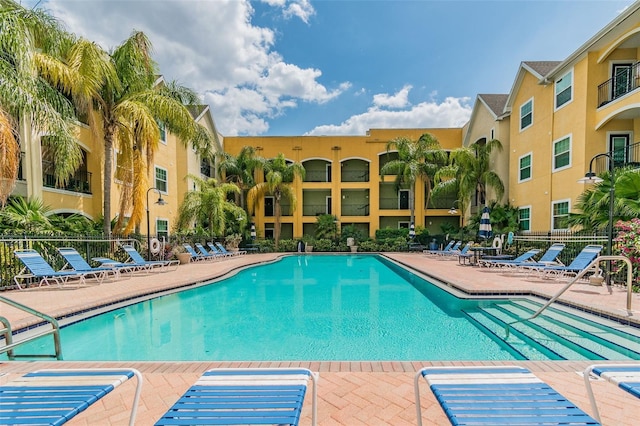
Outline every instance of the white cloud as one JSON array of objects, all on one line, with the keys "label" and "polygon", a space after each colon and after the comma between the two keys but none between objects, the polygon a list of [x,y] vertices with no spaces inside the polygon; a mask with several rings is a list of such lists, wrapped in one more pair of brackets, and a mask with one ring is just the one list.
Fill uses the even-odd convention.
[{"label": "white cloud", "polygon": [[378,107],[397,108],[401,108],[405,107],[409,105],[408,95],[413,86],[409,85],[405,85],[402,89],[393,95],[385,94],[378,94],[374,95],[373,100],[374,106]]},{"label": "white cloud", "polygon": [[364,135],[367,130],[374,128],[438,128],[461,127],[469,120],[472,108],[470,104],[470,98],[465,97],[461,98],[448,97],[441,103],[430,101],[423,102],[405,110],[397,111],[381,110],[376,105],[364,113],[352,116],[338,125],[327,125],[317,126],[305,135]]},{"label": "white cloud", "polygon": [[[219,131],[225,135],[265,133],[268,129],[267,119],[280,115],[284,109],[296,107],[299,101],[314,103],[324,103],[334,99],[350,87],[349,83],[336,83],[337,87],[329,88],[319,82],[322,71],[315,68],[303,68],[285,61],[275,49],[275,34],[272,29],[253,25],[252,18],[254,11],[248,0],[182,1],[175,0],[153,1],[138,0],[118,1],[89,1],[49,0],[43,5],[65,24],[70,31],[94,41],[109,50],[123,42],[135,30],[143,31],[150,39],[154,47],[154,56],[166,80],[176,80],[203,94],[205,102],[210,103]],[[305,22],[316,12],[307,0],[264,0],[267,4],[281,9],[285,17],[296,16]]]}]

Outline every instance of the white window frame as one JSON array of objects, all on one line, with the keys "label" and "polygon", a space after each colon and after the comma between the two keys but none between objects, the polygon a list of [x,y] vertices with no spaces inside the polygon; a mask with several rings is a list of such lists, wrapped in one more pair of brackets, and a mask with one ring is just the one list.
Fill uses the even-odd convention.
[{"label": "white window frame", "polygon": [[[525,130],[533,125],[534,115],[534,98],[532,97],[522,104],[520,106],[519,110],[520,114],[519,121],[519,128],[520,132],[524,131]],[[531,122],[527,125],[524,127],[522,127],[522,110],[525,105],[529,104],[530,102],[531,106]]]},{"label": "white window frame", "polygon": [[[158,189],[162,194],[168,194],[169,184],[168,170],[167,169],[157,165],[155,165],[154,168],[154,187]],[[158,181],[157,172],[158,170],[162,170],[165,172],[166,178],[165,184],[166,188],[164,191],[158,187]]]},{"label": "white window frame", "polygon": [[[167,136],[166,125],[158,122],[159,132],[159,142],[165,145],[167,144]],[[164,133],[164,138],[163,136]]]},{"label": "white window frame", "polygon": [[167,238],[169,237],[170,233],[169,234],[170,229],[169,224],[169,220],[168,218],[156,217],[155,222],[155,236],[158,237],[159,231],[158,232],[159,227],[159,225],[158,227],[159,222],[166,222],[166,226],[167,226],[166,230]]},{"label": "white window frame", "polygon": [[[527,232],[531,231],[531,226],[532,216],[531,212],[532,212],[532,205],[528,205],[526,206],[519,207],[518,212],[518,223],[519,229],[523,232]],[[520,228],[520,211],[523,211],[526,210],[529,212],[528,222],[528,226],[527,229],[524,229]]]},{"label": "white window frame", "polygon": [[[531,180],[533,175],[533,154],[534,153],[530,152],[518,158],[518,183],[521,183],[526,182]],[[526,157],[530,157],[530,165],[528,166],[530,170],[530,174],[528,178],[522,179],[521,176],[522,169],[520,164],[521,160]]]},{"label": "white window frame", "polygon": [[554,216],[554,209],[556,205],[566,203],[567,205],[567,218],[571,211],[571,200],[569,199],[563,199],[561,200],[557,200],[552,202],[551,207],[551,219],[550,228],[552,231],[561,230],[568,230],[568,228],[555,228],[554,226],[557,218],[561,217],[565,217],[564,215],[562,216]]},{"label": "white window frame", "polygon": [[[559,110],[572,102],[574,98],[573,94],[574,88],[574,79],[573,77],[574,73],[572,69],[566,73],[561,77],[555,81],[554,86],[554,101],[555,111]],[[570,93],[570,98],[566,102],[561,105],[558,105],[558,99],[557,84],[561,81],[565,79],[566,77],[570,77],[570,83],[569,87]]]},{"label": "white window frame", "polygon": [[[552,167],[552,171],[553,173],[564,170],[569,169],[572,165],[572,133],[564,136],[553,141],[552,146],[551,152],[552,158],[551,157]],[[556,144],[567,139],[569,140],[569,147],[568,151],[569,155],[569,160],[568,164],[560,167],[556,167],[556,157],[555,148]]]}]

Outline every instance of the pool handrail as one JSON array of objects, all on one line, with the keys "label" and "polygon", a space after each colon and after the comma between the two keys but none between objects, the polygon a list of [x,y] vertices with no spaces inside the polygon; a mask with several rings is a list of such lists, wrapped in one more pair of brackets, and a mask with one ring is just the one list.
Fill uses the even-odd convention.
[{"label": "pool handrail", "polygon": [[628,315],[632,314],[631,306],[632,304],[632,285],[633,273],[631,261],[625,256],[619,255],[603,256],[599,256],[583,269],[571,280],[564,286],[550,299],[532,315],[530,317],[510,322],[506,324],[505,328],[506,338],[508,338],[510,334],[510,329],[512,325],[534,319],[538,316],[548,307],[553,303],[572,285],[581,278],[594,267],[595,267],[602,261],[611,261],[615,260],[620,261],[624,261],[627,265],[627,295],[626,308]]}]

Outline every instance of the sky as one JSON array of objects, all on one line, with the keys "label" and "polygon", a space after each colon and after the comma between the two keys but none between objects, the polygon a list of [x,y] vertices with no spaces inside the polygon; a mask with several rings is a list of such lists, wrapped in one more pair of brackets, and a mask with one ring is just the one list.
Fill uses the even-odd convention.
[{"label": "sky", "polygon": [[146,33],[154,46],[154,57],[165,80],[178,82],[195,90],[210,107],[219,132],[224,136],[363,135],[373,128],[425,128],[460,127],[469,120],[477,94],[509,94],[521,61],[564,60],[633,2],[624,0],[301,0],[21,0],[22,6],[43,8],[64,23],[67,29],[110,50],[121,44],[134,30]]}]

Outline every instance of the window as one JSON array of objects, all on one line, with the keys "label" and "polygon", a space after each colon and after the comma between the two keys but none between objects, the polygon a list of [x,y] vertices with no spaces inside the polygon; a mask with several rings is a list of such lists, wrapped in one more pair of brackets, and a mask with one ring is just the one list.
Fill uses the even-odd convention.
[{"label": "window", "polygon": [[563,230],[568,228],[566,221],[569,215],[569,201],[567,200],[562,201],[554,202],[552,206],[552,230]]},{"label": "window", "polygon": [[522,231],[530,231],[531,227],[531,208],[532,207],[529,206],[525,207],[521,207],[519,210],[519,217],[518,215],[519,223],[519,229]]},{"label": "window", "polygon": [[161,238],[163,237],[168,238],[168,231],[169,229],[168,224],[168,220],[164,219],[156,219],[156,234],[157,238]]},{"label": "window", "polygon": [[555,82],[555,101],[556,105],[555,108],[557,109],[564,105],[572,100],[572,90],[573,84],[572,70]]},{"label": "window", "polygon": [[553,147],[553,170],[556,171],[569,167],[571,164],[571,137],[569,136],[554,142]]},{"label": "window", "polygon": [[166,144],[166,127],[164,123],[158,122],[158,123],[160,134],[159,141],[165,144]]},{"label": "window", "polygon": [[530,153],[519,158],[519,182],[530,180],[532,175],[532,154]]},{"label": "window", "polygon": [[520,130],[523,130],[532,125],[533,119],[533,98],[532,98],[520,107]]},{"label": "window", "polygon": [[167,193],[168,187],[167,170],[156,166],[155,169],[155,186],[160,192]]},{"label": "window", "polygon": [[495,138],[495,130],[493,127],[490,131],[490,140],[494,140]]}]

